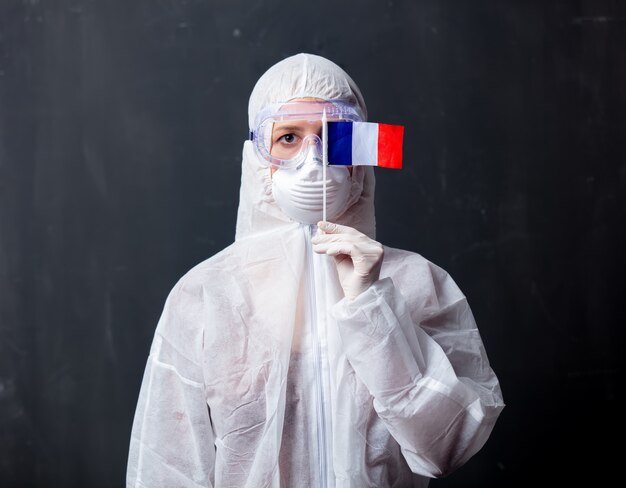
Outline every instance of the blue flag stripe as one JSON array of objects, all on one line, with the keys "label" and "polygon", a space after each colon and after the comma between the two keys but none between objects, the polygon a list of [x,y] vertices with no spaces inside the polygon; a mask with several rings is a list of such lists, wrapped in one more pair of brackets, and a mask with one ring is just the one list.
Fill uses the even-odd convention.
[{"label": "blue flag stripe", "polygon": [[338,165],[352,165],[352,122],[328,122],[328,160],[329,164]]}]

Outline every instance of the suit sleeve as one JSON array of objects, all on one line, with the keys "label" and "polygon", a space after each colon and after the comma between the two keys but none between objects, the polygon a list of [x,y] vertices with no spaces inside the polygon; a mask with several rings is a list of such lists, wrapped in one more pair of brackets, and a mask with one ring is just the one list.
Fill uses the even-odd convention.
[{"label": "suit sleeve", "polygon": [[380,280],[352,301],[343,299],[334,306],[333,312],[349,362],[374,399],[374,408],[398,443],[407,462],[415,473],[434,478],[447,475],[462,465],[482,447],[488,438],[504,405],[498,379],[490,366],[475,322],[467,301],[454,282],[444,271],[430,263],[419,272],[428,271],[420,279],[419,291],[411,293],[412,303],[408,302],[389,276]]},{"label": "suit sleeve", "polygon": [[152,343],[140,390],[131,436],[127,468],[126,488],[169,488],[173,487],[204,488],[211,487],[214,470],[215,454],[214,439],[205,392],[200,358],[203,338],[201,315],[201,294],[187,289],[179,283],[168,297]]}]

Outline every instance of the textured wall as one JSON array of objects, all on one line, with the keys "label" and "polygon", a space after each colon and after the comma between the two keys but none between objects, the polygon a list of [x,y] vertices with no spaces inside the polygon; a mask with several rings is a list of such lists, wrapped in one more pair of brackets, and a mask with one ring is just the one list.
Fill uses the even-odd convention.
[{"label": "textured wall", "polygon": [[304,51],[327,56],[347,70],[363,90],[372,120],[406,125],[404,170],[377,170],[378,238],[387,245],[417,251],[450,272],[469,298],[493,366],[501,380],[507,406],[488,444],[461,470],[431,486],[468,487],[538,486],[537,478],[574,484],[583,479],[603,480],[616,471],[617,453],[603,447],[604,437],[618,428],[618,404],[623,404],[625,286],[626,6],[618,1],[319,1],[315,2],[163,0],[0,1],[0,485],[4,487],[123,487],[130,426],[148,349],[167,292],[184,272],[234,240],[242,141],[247,135],[247,97],[260,74],[282,57]]}]

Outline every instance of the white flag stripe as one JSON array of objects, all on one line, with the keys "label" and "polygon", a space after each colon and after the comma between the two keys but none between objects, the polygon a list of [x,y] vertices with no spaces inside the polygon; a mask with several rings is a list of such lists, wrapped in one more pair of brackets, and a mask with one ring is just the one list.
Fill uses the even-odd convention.
[{"label": "white flag stripe", "polygon": [[377,166],[378,153],[378,123],[357,122],[353,124],[352,141],[352,163],[355,165],[368,165]]}]

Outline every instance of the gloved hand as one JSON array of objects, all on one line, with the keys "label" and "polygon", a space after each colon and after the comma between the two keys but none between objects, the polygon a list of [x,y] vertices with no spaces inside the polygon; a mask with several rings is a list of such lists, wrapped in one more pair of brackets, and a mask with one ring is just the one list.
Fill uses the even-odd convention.
[{"label": "gloved hand", "polygon": [[345,295],[348,299],[353,299],[368,288],[379,279],[380,270],[382,265],[384,251],[381,244],[351,227],[322,221],[317,224],[320,231],[312,240],[315,253],[326,254],[334,257],[339,279]]}]

